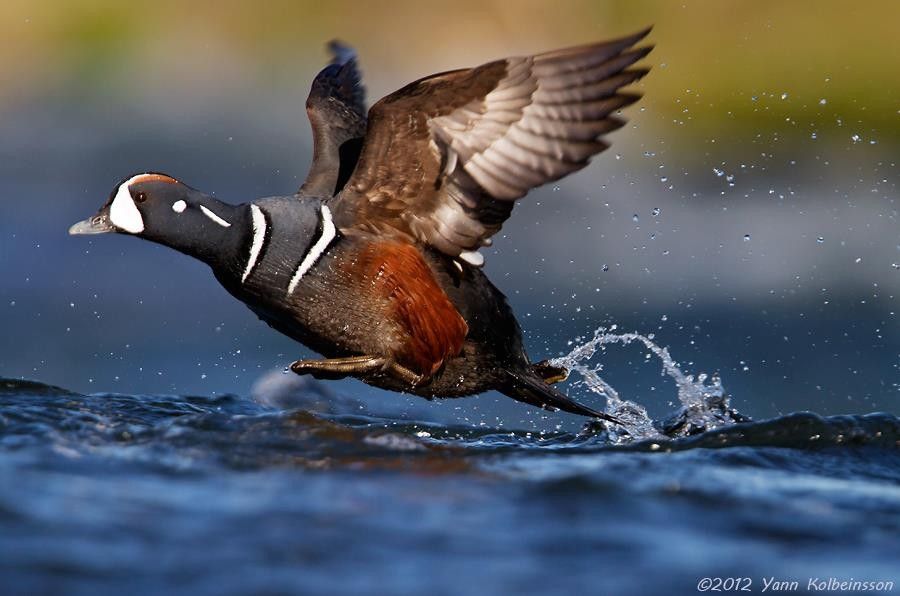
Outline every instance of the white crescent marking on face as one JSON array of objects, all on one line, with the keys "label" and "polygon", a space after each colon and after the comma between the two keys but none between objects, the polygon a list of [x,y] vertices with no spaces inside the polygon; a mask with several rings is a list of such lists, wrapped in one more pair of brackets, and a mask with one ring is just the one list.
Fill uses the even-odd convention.
[{"label": "white crescent marking on face", "polygon": [[321,209],[322,219],[322,231],[321,235],[306,255],[299,266],[291,280],[287,290],[288,295],[292,294],[300,280],[321,256],[336,236],[336,229],[333,222],[331,213],[327,206],[322,205]]},{"label": "white crescent marking on face", "polygon": [[201,205],[200,208],[203,213],[213,221],[218,224],[224,227],[229,227],[232,225],[220,217],[213,212],[205,206]]},{"label": "white crescent marking on face", "polygon": [[186,202],[183,200],[177,200],[172,206],[173,212],[180,213],[184,212],[187,206]]},{"label": "white crescent marking on face", "polygon": [[109,217],[112,224],[123,231],[134,234],[140,234],[144,229],[144,224],[142,216],[130,194],[129,187],[133,181],[145,174],[141,174],[131,178],[120,185],[114,198],[109,210]]},{"label": "white crescent marking on face", "polygon": [[253,238],[248,260],[243,273],[241,282],[244,283],[250,274],[256,264],[264,244],[267,227],[265,216],[260,208],[256,204],[251,204],[252,225],[253,231]]}]

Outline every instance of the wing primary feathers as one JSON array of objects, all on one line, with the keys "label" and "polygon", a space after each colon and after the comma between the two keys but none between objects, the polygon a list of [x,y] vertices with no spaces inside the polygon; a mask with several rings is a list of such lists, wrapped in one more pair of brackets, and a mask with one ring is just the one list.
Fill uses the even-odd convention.
[{"label": "wing primary feathers", "polygon": [[330,197],[340,191],[354,169],[360,153],[366,129],[365,91],[357,65],[355,50],[342,42],[334,40],[327,44],[333,60],[314,79],[306,104],[307,112],[313,131],[313,160],[307,177],[297,194],[303,196]]},{"label": "wing primary feathers", "polygon": [[641,94],[626,90],[650,71],[638,63],[648,55],[653,46],[634,47],[651,32],[649,28],[619,39],[486,63],[476,68],[450,71],[421,79],[381,99],[368,113],[368,126],[359,160],[344,190],[331,201],[337,224],[343,229],[362,228],[427,244],[453,257],[471,253],[489,242],[513,209],[514,201],[524,196],[532,189],[559,179],[586,166],[592,157],[609,147],[607,135],[626,124],[619,111],[637,101]]},{"label": "wing primary feathers", "polygon": [[357,55],[354,48],[338,39],[333,39],[328,42],[327,46],[329,51],[332,55],[332,64],[335,64],[343,66],[349,62],[356,59]]}]

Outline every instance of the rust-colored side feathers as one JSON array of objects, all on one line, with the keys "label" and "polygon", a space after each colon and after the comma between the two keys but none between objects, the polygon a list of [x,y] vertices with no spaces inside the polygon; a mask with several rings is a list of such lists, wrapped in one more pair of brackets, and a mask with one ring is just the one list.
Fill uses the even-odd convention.
[{"label": "rust-colored side feathers", "polygon": [[438,371],[447,359],[459,354],[468,331],[467,324],[436,280],[417,247],[404,242],[389,241],[372,244],[366,247],[356,264],[365,278],[371,281],[373,293],[387,300],[393,310],[388,317],[398,325],[401,336],[398,351],[394,356],[398,362],[419,374],[430,375]]}]

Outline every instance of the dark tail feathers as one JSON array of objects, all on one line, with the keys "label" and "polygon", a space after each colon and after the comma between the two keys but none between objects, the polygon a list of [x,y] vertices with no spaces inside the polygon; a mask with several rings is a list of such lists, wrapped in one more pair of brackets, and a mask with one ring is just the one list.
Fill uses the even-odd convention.
[{"label": "dark tail feathers", "polygon": [[505,371],[509,380],[506,386],[499,390],[512,399],[551,411],[561,410],[570,413],[593,418],[598,418],[622,425],[619,420],[612,416],[580,404],[571,399],[542,380],[543,372],[550,372],[551,368],[555,374],[547,375],[552,379],[559,377],[561,372],[566,370],[544,363],[533,364],[533,371],[525,372]]}]

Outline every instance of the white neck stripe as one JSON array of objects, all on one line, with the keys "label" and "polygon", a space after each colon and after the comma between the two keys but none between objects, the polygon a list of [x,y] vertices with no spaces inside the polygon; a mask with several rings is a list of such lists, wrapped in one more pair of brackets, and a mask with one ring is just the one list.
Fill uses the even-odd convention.
[{"label": "white neck stripe", "polygon": [[229,227],[232,225],[220,217],[213,212],[205,206],[201,205],[200,208],[203,213],[213,221],[218,224],[224,227]]},{"label": "white neck stripe", "polygon": [[327,206],[322,205],[321,209],[322,219],[322,231],[321,235],[306,255],[299,266],[291,280],[287,290],[288,295],[292,294],[300,280],[316,262],[334,239],[336,235],[336,229],[333,222],[331,213]]},{"label": "white neck stripe", "polygon": [[256,204],[251,204],[251,208],[253,235],[252,243],[246,266],[243,273],[241,282],[244,283],[252,271],[255,266],[263,248],[267,227],[266,219],[262,210]]}]

